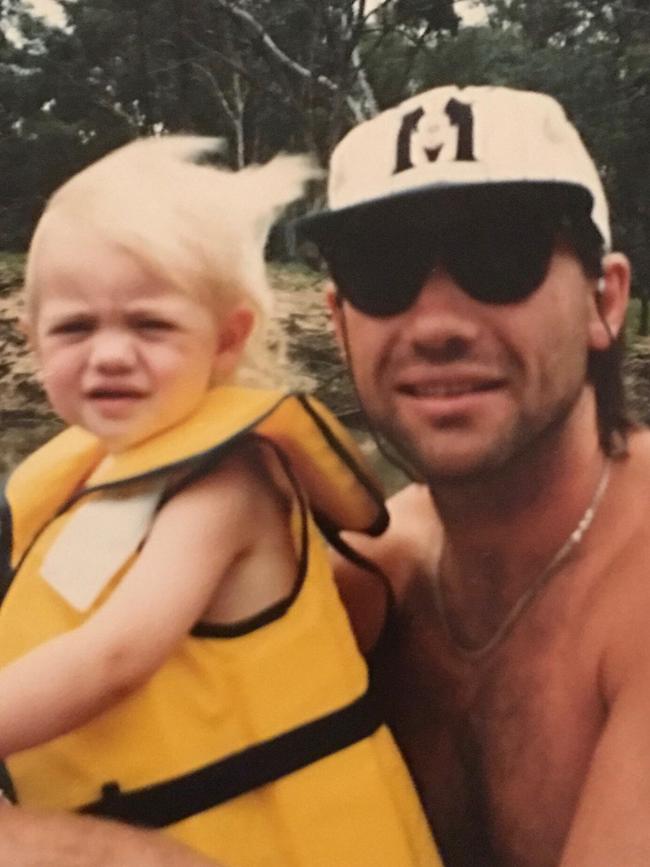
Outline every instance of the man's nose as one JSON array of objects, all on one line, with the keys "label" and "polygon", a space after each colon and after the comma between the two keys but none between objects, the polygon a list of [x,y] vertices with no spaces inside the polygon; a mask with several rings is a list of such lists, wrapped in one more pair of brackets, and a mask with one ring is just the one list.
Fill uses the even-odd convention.
[{"label": "man's nose", "polygon": [[449,361],[462,358],[479,337],[481,326],[481,321],[474,301],[467,294],[442,267],[436,266],[427,277],[414,303],[409,309],[408,314],[411,319],[410,338],[415,349],[432,360]]},{"label": "man's nose", "polygon": [[127,370],[131,368],[135,362],[136,356],[136,349],[134,343],[133,336],[123,329],[112,328],[99,330],[93,337],[90,356],[90,363],[99,370],[109,372]]}]

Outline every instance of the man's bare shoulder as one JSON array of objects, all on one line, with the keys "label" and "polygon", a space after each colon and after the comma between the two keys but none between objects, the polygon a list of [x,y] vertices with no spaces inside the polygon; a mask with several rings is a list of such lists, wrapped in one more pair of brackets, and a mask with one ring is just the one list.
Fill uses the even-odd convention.
[{"label": "man's bare shoulder", "polygon": [[608,700],[630,679],[640,677],[645,681],[650,675],[650,635],[647,630],[650,619],[650,583],[648,579],[648,561],[650,557],[650,441],[650,429],[641,429],[628,436],[628,455],[613,461],[609,488],[601,517],[601,531],[597,541],[601,569],[596,569],[593,584],[593,607],[596,624],[602,637],[604,652],[603,680]]},{"label": "man's bare shoulder", "polygon": [[643,464],[650,474],[650,428],[644,426],[634,430],[628,437],[628,450],[629,454],[628,461],[634,464]]},{"label": "man's bare shoulder", "polygon": [[588,587],[581,640],[581,662],[594,654],[597,661],[599,724],[598,739],[561,863],[562,867],[604,867],[615,863],[639,867],[648,863],[650,843],[647,818],[650,807],[650,793],[647,784],[650,773],[650,736],[647,731],[650,714],[650,631],[650,587],[648,562],[650,555],[650,431],[641,429],[629,435],[627,456],[612,461],[610,483],[591,543],[590,571],[584,586]]}]

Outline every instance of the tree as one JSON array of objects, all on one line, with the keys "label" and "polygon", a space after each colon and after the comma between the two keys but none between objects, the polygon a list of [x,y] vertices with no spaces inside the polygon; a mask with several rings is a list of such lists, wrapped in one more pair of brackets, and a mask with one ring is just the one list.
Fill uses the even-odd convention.
[{"label": "tree", "polygon": [[224,137],[230,142],[229,161],[235,167],[268,158],[279,150],[311,150],[326,160],[333,146],[352,124],[420,89],[448,82],[505,84],[546,91],[558,97],[582,131],[600,167],[612,203],[616,238],[634,257],[639,295],[650,279],[647,239],[650,235],[650,155],[646,144],[650,137],[650,12],[637,0],[544,0],[490,0],[488,26],[461,29],[451,0],[240,0],[64,0],[69,26],[61,31],[32,16],[22,0],[0,0],[5,22],[20,33],[20,40],[0,40],[0,168],[6,181],[0,193],[0,228],[3,246],[23,244],[45,197],[62,179],[128,138],[151,132],[184,131]]},{"label": "tree", "polygon": [[389,98],[400,98],[411,83],[406,65],[400,82],[395,77],[389,97],[376,89],[391,89],[378,72],[389,45],[412,65],[419,53],[430,49],[438,32],[453,32],[457,24],[451,0],[424,3],[413,0],[385,0],[369,11],[364,0],[155,0],[61,0],[69,25],[63,29],[53,28],[31,14],[21,0],[0,0],[2,8],[20,38],[3,44],[5,63],[0,68],[0,89],[6,96],[0,111],[3,139],[0,149],[0,167],[19,157],[20,166],[0,197],[0,225],[3,246],[23,244],[46,196],[67,176],[114,147],[142,133],[181,131],[223,136],[231,143],[229,160],[234,167],[266,159],[279,150],[312,150],[325,161],[332,147],[352,123],[375,113]]}]

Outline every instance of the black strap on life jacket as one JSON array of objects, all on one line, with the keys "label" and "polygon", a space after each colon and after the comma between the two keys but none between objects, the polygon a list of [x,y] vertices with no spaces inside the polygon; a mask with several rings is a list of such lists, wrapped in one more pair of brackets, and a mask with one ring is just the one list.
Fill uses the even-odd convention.
[{"label": "black strap on life jacket", "polygon": [[[13,576],[11,565],[11,559],[13,540],[12,519],[11,512],[5,490],[7,478],[0,479],[0,604],[1,604],[11,584]],[[0,762],[0,791],[11,800],[15,801],[15,795],[12,783],[4,764]]]},{"label": "black strap on life jacket", "polygon": [[8,500],[6,494],[6,477],[0,480],[0,604],[1,604],[12,582],[13,574],[11,563],[13,540],[12,515]]},{"label": "black strap on life jacket", "polygon": [[383,720],[373,690],[369,690],[359,698],[344,707],[275,737],[261,742],[180,776],[150,786],[123,792],[115,782],[103,786],[101,798],[80,808],[79,813],[113,819],[148,828],[161,828],[202,812],[288,775],[370,736],[381,726]]}]

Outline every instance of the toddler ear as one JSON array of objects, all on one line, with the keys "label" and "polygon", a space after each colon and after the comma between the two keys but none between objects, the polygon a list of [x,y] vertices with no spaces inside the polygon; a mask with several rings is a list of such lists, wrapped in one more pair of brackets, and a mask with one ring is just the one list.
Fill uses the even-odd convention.
[{"label": "toddler ear", "polygon": [[27,315],[24,312],[19,314],[17,324],[18,330],[25,339],[32,350],[34,346],[34,340],[33,327],[31,322]]},{"label": "toddler ear", "polygon": [[31,353],[34,364],[34,376],[40,382],[42,382],[42,378],[35,323],[26,313],[22,312],[18,315],[17,329],[24,338]]},{"label": "toddler ear", "polygon": [[252,330],[255,322],[255,312],[249,307],[243,304],[234,308],[219,321],[217,344],[215,348],[214,369],[214,376],[217,381],[225,380],[233,373],[240,359]]},{"label": "toddler ear", "polygon": [[39,384],[43,385],[44,379],[36,339],[36,331],[34,323],[24,312],[18,316],[17,329],[23,336],[32,355],[33,363],[32,376]]}]

